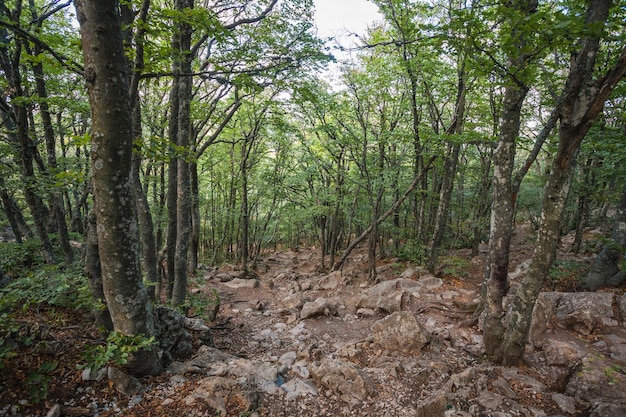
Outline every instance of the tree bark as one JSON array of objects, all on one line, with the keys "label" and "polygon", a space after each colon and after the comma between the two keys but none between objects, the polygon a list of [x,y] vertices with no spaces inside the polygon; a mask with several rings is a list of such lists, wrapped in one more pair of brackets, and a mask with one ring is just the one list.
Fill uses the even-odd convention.
[{"label": "tree bark", "polygon": [[[125,64],[118,2],[114,0],[77,0],[75,4],[81,32],[85,72],[92,117],[92,137],[91,162],[94,197],[94,209],[97,223],[98,249],[101,264],[103,291],[115,330],[126,335],[142,335],[149,337],[155,334],[151,305],[143,283],[139,259],[139,238],[131,176],[131,162],[133,137],[126,68]],[[128,363],[131,372],[139,374],[155,374],[163,371],[154,347],[135,353]]]}]

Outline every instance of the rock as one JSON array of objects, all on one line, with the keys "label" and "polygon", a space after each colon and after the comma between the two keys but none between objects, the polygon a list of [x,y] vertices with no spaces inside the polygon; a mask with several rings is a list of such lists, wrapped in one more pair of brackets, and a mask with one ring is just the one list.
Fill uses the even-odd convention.
[{"label": "rock", "polygon": [[291,352],[287,352],[280,357],[279,362],[280,364],[288,369],[290,369],[296,361],[297,359],[297,353],[294,351],[289,351]]},{"label": "rock", "polygon": [[272,394],[279,390],[276,384],[278,379],[278,368],[273,364],[261,361],[238,358],[234,363],[230,364],[228,372],[232,375],[240,378],[244,378],[248,383],[267,393]]},{"label": "rock", "polygon": [[546,331],[551,326],[551,322],[555,316],[557,305],[563,293],[557,292],[544,292],[539,294],[533,310],[529,335],[529,340],[539,347],[540,345],[540,338]]},{"label": "rock", "polygon": [[576,411],[575,402],[576,404],[575,398],[559,393],[553,393],[552,396],[553,401],[557,404],[562,411],[571,414],[575,414],[577,410]]},{"label": "rock", "polygon": [[310,377],[310,373],[308,369],[306,361],[299,361],[295,363],[294,363],[292,367],[291,366],[291,371],[296,375],[300,377],[300,378],[307,379]]},{"label": "rock", "polygon": [[300,314],[300,319],[305,319],[323,315],[328,316],[336,314],[337,308],[335,304],[328,300],[322,297],[320,297],[314,301],[305,303],[302,307]]},{"label": "rock", "polygon": [[356,311],[356,315],[362,317],[370,317],[375,315],[376,314],[374,310],[367,308],[360,308]]},{"label": "rock", "polygon": [[424,346],[430,342],[431,335],[416,319],[412,313],[408,312],[396,312],[374,323],[372,327],[373,339],[374,343],[383,349],[400,351],[406,353],[412,354],[419,353]]},{"label": "rock", "polygon": [[248,412],[256,407],[258,400],[258,394],[252,390],[246,383],[222,377],[210,377],[202,379],[198,382],[195,390],[184,399],[185,406],[191,406],[199,400],[206,404],[221,415],[230,415],[227,406],[230,404],[235,404],[237,408],[237,412]]},{"label": "rock", "polygon": [[443,285],[443,279],[438,278],[431,274],[424,275],[417,281],[422,292],[431,291],[440,287]]},{"label": "rock", "polygon": [[547,364],[553,366],[565,366],[572,365],[582,358],[587,353],[582,350],[574,343],[553,339],[548,339],[543,345]]},{"label": "rock", "polygon": [[406,293],[402,291],[395,291],[384,296],[380,295],[366,295],[356,302],[357,311],[363,309],[375,311],[382,311],[387,313],[391,313],[401,311],[404,299],[406,298]]},{"label": "rock", "polygon": [[613,417],[622,416],[626,416],[626,402],[617,403],[617,402],[609,403],[611,402],[595,402],[592,407],[590,412],[589,417],[605,417],[609,416]]},{"label": "rock", "polygon": [[360,369],[353,364],[349,362],[342,361],[337,359],[324,358],[318,366],[312,366],[311,372],[315,380],[324,387],[336,393],[341,399],[349,404],[354,406],[361,403],[370,396],[375,395],[375,386],[368,376]]},{"label": "rock", "polygon": [[191,341],[191,335],[185,330],[184,317],[178,312],[170,308],[163,306],[158,306],[153,309],[155,328],[155,338],[159,343],[159,347],[166,352],[166,365],[172,360],[169,358],[180,359],[187,358],[191,353],[193,349]]},{"label": "rock", "polygon": [[347,281],[346,277],[343,276],[341,271],[334,271],[329,274],[325,276],[320,279],[319,284],[320,289],[327,290],[333,290],[345,286]]},{"label": "rock", "polygon": [[305,299],[304,295],[300,293],[294,293],[287,296],[281,300],[281,302],[285,308],[290,309],[298,309],[302,307],[304,303],[304,299]]},{"label": "rock", "polygon": [[493,411],[497,408],[503,403],[504,397],[498,394],[485,390],[476,398],[476,401],[483,410]]},{"label": "rock", "polygon": [[107,368],[102,368],[98,370],[95,371],[90,368],[87,368],[82,371],[81,376],[81,377],[83,381],[101,381],[104,376],[107,375]]},{"label": "rock", "polygon": [[47,413],[46,416],[47,417],[59,417],[61,416],[62,408],[60,404],[54,404]]},{"label": "rock", "polygon": [[507,381],[503,378],[499,376],[492,384],[494,388],[502,395],[508,398],[513,400],[518,399],[518,395],[512,389]]},{"label": "rock", "polygon": [[626,322],[626,293],[625,293],[618,299],[618,304],[620,316],[622,323]]},{"label": "rock", "polygon": [[588,335],[603,322],[603,318],[607,318],[614,319],[613,308],[613,301],[614,297],[613,293],[595,292],[585,292],[581,293],[563,293],[556,310],[556,317],[560,325],[566,328],[571,328],[584,335]]},{"label": "rock", "polygon": [[248,288],[250,289],[259,287],[259,281],[256,279],[251,279],[236,278],[224,283],[224,285],[230,288],[236,289],[243,288]]},{"label": "rock", "polygon": [[318,391],[316,386],[311,382],[299,378],[295,378],[281,385],[281,389],[286,392],[286,399],[289,400],[305,395],[309,394],[313,396],[318,395]]},{"label": "rock", "polygon": [[111,382],[117,391],[122,394],[126,396],[131,397],[137,394],[143,390],[143,386],[139,380],[134,377],[129,375],[118,369],[113,367],[108,367],[108,377]]},{"label": "rock", "polygon": [[[626,375],[620,371],[623,364],[622,362],[617,362],[600,354],[590,354],[582,358],[577,366],[568,382],[565,390],[565,394],[573,397],[578,401],[582,401],[591,404],[607,403],[626,404]],[[608,415],[619,415],[617,414],[605,414]]]}]

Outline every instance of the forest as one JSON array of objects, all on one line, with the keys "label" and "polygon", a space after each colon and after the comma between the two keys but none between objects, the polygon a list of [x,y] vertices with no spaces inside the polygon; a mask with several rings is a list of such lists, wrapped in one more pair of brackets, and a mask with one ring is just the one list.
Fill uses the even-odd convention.
[{"label": "forest", "polygon": [[[588,262],[573,266],[574,291],[623,290],[626,277],[626,2],[619,0],[511,0],[507,1],[373,0],[382,18],[370,24],[366,34],[353,34],[357,47],[317,36],[313,0],[1,0],[0,5],[0,208],[0,372],[35,336],[23,333],[23,318],[55,305],[88,315],[100,337],[90,361],[119,359],[132,376],[160,375],[166,367],[155,326],[157,310],[165,305],[184,315],[199,304],[191,290],[205,272],[234,267],[243,280],[258,280],[264,260],[276,253],[314,251],[316,273],[341,273],[358,251],[368,286],[381,283],[380,266],[390,260],[438,275],[452,263],[459,273],[477,256],[485,256],[480,279],[471,284],[481,298],[472,318],[479,324],[490,364],[522,366],[536,300],[554,274],[557,251],[565,236],[572,236],[570,254],[588,254]],[[510,294],[511,241],[522,224],[532,245],[527,272]]]}]

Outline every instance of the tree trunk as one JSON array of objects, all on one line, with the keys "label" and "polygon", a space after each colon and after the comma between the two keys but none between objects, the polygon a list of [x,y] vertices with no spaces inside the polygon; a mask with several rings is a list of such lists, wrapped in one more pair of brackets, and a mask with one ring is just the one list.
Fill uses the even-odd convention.
[{"label": "tree trunk", "polygon": [[[504,328],[502,320],[504,316],[503,298],[508,288],[509,253],[514,209],[514,202],[512,186],[512,174],[515,156],[515,141],[519,133],[521,109],[529,88],[522,81],[510,79],[505,89],[502,114],[500,123],[498,144],[494,154],[493,195],[488,259],[485,274],[485,311],[483,336],[487,354],[492,356],[495,361],[500,361],[502,356],[501,345]],[[508,57],[507,68],[509,74],[515,74],[521,71],[527,64],[528,55],[522,52],[516,53]],[[529,16],[536,12],[537,0],[519,0],[512,3],[511,7],[523,16]],[[521,52],[527,41],[526,36],[531,36],[522,28],[513,29],[512,35]]]},{"label": "tree trunk", "polygon": [[[75,4],[81,32],[85,72],[92,117],[92,138],[91,161],[95,213],[97,222],[98,250],[101,264],[103,291],[115,330],[126,335],[141,335],[150,337],[155,335],[151,306],[142,279],[140,264],[138,228],[131,179],[131,160],[133,143],[131,113],[125,64],[118,2],[114,0],[76,0]],[[138,352],[131,357],[128,366],[134,374],[156,374],[163,371],[155,349],[151,348]]]},{"label": "tree trunk", "polygon": [[89,280],[90,289],[94,300],[96,304],[94,312],[96,323],[103,331],[103,333],[108,333],[114,329],[110,313],[107,306],[103,288],[103,283],[101,266],[98,248],[97,223],[95,215],[92,210],[88,215],[87,233],[85,241],[85,257],[84,261],[86,274]]},{"label": "tree trunk", "polygon": [[[178,157],[177,163],[176,234],[174,265],[174,284],[172,294],[172,304],[176,306],[180,305],[185,301],[187,288],[188,258],[189,242],[191,234],[191,194],[188,155],[184,154]],[[184,75],[179,78],[178,99],[179,108],[178,113],[178,120],[177,145],[179,149],[187,150],[190,144],[191,124],[190,120],[192,89],[192,64],[191,43],[192,29],[190,24],[185,22],[179,22],[175,35],[179,40],[179,50],[175,52],[175,65],[179,65],[179,74]],[[193,0],[176,0],[176,9],[182,11],[193,7]]]}]

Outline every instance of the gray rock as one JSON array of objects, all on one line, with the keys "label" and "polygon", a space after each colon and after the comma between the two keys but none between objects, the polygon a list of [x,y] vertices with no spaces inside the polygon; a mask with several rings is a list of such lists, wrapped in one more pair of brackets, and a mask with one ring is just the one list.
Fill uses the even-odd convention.
[{"label": "gray rock", "polygon": [[553,366],[565,366],[572,365],[582,358],[587,353],[580,348],[575,343],[554,339],[548,339],[543,345],[547,364]]},{"label": "gray rock", "polygon": [[256,279],[251,279],[235,278],[225,283],[224,284],[224,285],[234,289],[245,288],[250,288],[250,289],[259,287],[259,281]]},{"label": "gray rock", "polygon": [[498,391],[498,393],[510,399],[518,399],[518,395],[512,389],[507,381],[503,378],[499,376],[492,384],[494,388]]},{"label": "gray rock", "polygon": [[303,294],[299,293],[294,293],[287,296],[281,300],[281,302],[285,308],[290,309],[298,309],[302,307],[304,303],[305,297]]},{"label": "gray rock", "polygon": [[575,405],[576,403],[575,398],[559,393],[554,393],[552,396],[553,401],[557,404],[562,411],[571,414],[576,414],[576,409]]},{"label": "gray rock", "polygon": [[108,367],[108,377],[111,382],[117,391],[122,394],[126,396],[131,397],[139,393],[143,390],[143,386],[139,380],[134,377],[129,375],[118,369],[113,367]]},{"label": "gray rock", "polygon": [[319,287],[324,290],[333,290],[345,286],[347,281],[346,277],[342,275],[341,271],[334,271],[329,274],[321,278],[319,282]]},{"label": "gray rock", "polygon": [[185,406],[191,406],[199,400],[207,404],[222,415],[229,415],[229,411],[227,407],[227,402],[237,405],[237,411],[247,412],[255,408],[258,401],[258,394],[245,383],[227,378],[219,377],[209,377],[199,381],[195,390],[184,399]]},{"label": "gray rock", "polygon": [[318,395],[318,391],[316,386],[311,382],[299,378],[295,378],[281,385],[281,389],[286,393],[286,399],[289,400],[305,395],[309,394],[313,396]]},{"label": "gray rock", "polygon": [[504,397],[498,394],[485,390],[476,398],[476,401],[483,410],[495,411],[504,401]]},{"label": "gray rock", "polygon": [[426,328],[418,322],[412,313],[408,312],[396,312],[374,323],[372,327],[372,334],[374,343],[383,349],[399,351],[410,354],[419,353],[424,346],[431,340],[431,335]]},{"label": "gray rock", "polygon": [[626,377],[620,370],[623,364],[600,354],[591,354],[582,358],[579,363],[568,382],[564,394],[574,397],[578,400],[592,404],[605,402],[612,403],[626,404]]},{"label": "gray rock", "polygon": [[59,417],[61,416],[62,408],[60,404],[54,404],[47,413],[46,416],[47,417]]},{"label": "gray rock", "polygon": [[82,380],[85,381],[101,381],[107,373],[107,368],[102,368],[100,369],[95,371],[90,368],[87,368],[82,371],[81,376]]},{"label": "gray rock", "polygon": [[305,303],[302,307],[300,314],[300,319],[305,319],[320,316],[328,316],[336,314],[337,310],[336,305],[332,302],[322,297],[320,297],[314,301]]},{"label": "gray rock", "polygon": [[594,402],[590,412],[589,417],[605,417],[612,416],[610,417],[626,416],[626,402]]},{"label": "gray rock", "polygon": [[619,298],[618,303],[620,317],[622,322],[626,322],[626,293],[625,293]]},{"label": "gray rock", "polygon": [[193,349],[191,341],[191,335],[185,329],[185,324],[183,316],[175,310],[164,306],[158,306],[153,309],[155,328],[155,338],[159,343],[159,347],[166,352],[166,363],[170,362],[169,358],[180,359],[187,358],[191,353]]},{"label": "gray rock", "polygon": [[602,324],[604,318],[614,319],[613,308],[613,301],[614,297],[613,293],[595,292],[584,292],[582,293],[564,293],[561,298],[556,310],[556,317],[560,325],[566,328],[570,328],[584,335],[588,335],[598,326]]},{"label": "gray rock", "polygon": [[360,369],[351,363],[336,359],[324,358],[319,365],[312,366],[311,372],[315,380],[324,387],[334,392],[344,401],[353,406],[361,403],[370,396],[375,395],[375,386],[368,376]]},{"label": "gray rock", "polygon": [[293,366],[297,359],[297,353],[294,351],[290,351],[282,355],[279,359],[279,363],[289,369]]},{"label": "gray rock", "polygon": [[552,321],[556,314],[556,308],[563,294],[559,292],[544,292],[539,294],[533,310],[531,325],[529,336],[529,340],[535,344],[535,346],[540,346],[540,338],[550,326]]}]

